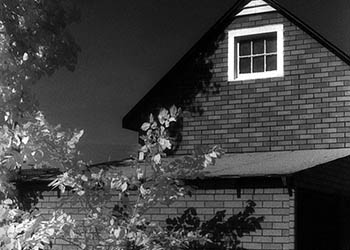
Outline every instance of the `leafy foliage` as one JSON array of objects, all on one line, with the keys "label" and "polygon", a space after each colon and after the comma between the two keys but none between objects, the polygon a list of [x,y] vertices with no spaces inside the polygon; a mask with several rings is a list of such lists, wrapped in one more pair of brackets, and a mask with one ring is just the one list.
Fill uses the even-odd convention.
[{"label": "leafy foliage", "polygon": [[239,250],[243,249],[240,245],[241,241],[238,239],[261,228],[260,224],[263,220],[263,217],[253,217],[254,209],[256,204],[252,201],[248,201],[246,206],[243,212],[240,212],[231,216],[225,220],[225,210],[216,212],[215,216],[211,219],[205,222],[201,223],[196,211],[194,208],[189,208],[185,210],[182,216],[171,219],[170,218],[166,220],[167,224],[167,228],[170,232],[175,233],[184,237],[184,241],[187,244],[182,248],[194,250],[200,249],[235,250]]},{"label": "leafy foliage", "polygon": [[[127,173],[123,173],[110,167],[104,168],[90,168],[86,165],[82,164],[69,170],[61,175],[49,185],[59,188],[64,193],[68,186],[77,194],[70,198],[69,202],[80,204],[80,207],[87,215],[82,224],[76,226],[74,241],[82,248],[86,246],[100,247],[104,249],[162,249],[166,246],[178,247],[179,241],[172,235],[168,235],[167,231],[156,224],[146,220],[144,216],[148,209],[157,204],[170,204],[187,193],[187,188],[182,184],[181,178],[195,178],[201,175],[201,171],[222,154],[221,149],[214,147],[192,157],[187,157],[183,159],[177,159],[169,162],[163,159],[165,150],[171,149],[172,146],[168,131],[170,124],[176,121],[181,111],[173,106],[168,110],[163,108],[156,118],[150,114],[149,121],[144,123],[141,128],[145,132],[141,137],[143,144],[140,148],[140,153],[145,155],[145,160],[141,163],[135,159],[132,165],[132,170]],[[117,195],[119,199],[118,204],[111,208],[112,197]],[[129,197],[135,197],[136,201],[130,201]]]},{"label": "leafy foliage", "polygon": [[1,58],[1,68],[3,80],[20,83],[28,81],[33,82],[45,75],[50,75],[56,70],[61,67],[65,67],[70,70],[74,70],[77,60],[77,54],[80,50],[67,28],[72,23],[79,21],[80,16],[76,1],[66,0],[0,0],[1,11],[1,21],[3,33],[3,39]]},{"label": "leafy foliage", "polygon": [[[77,21],[76,9],[73,1],[39,0],[0,0],[0,6],[1,10],[0,15],[0,249],[42,249],[44,245],[49,245],[51,237],[63,236],[65,232],[70,232],[70,228],[74,223],[71,217],[60,211],[54,212],[51,219],[45,220],[35,208],[29,211],[20,210],[27,207],[20,202],[16,187],[13,183],[22,169],[29,168],[57,167],[64,170],[74,165],[77,160],[76,144],[84,131],[65,131],[59,126],[53,126],[47,122],[42,112],[39,111],[34,97],[29,92],[28,85],[35,82],[43,76],[52,74],[56,69],[64,66],[73,69],[76,62],[78,49],[67,28],[71,23]],[[37,199],[33,196],[32,202]]]}]

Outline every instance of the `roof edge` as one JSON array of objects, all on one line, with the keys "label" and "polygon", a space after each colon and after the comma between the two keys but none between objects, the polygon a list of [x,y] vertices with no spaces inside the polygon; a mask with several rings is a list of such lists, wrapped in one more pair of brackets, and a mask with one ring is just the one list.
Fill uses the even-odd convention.
[{"label": "roof edge", "polygon": [[311,36],[313,38],[319,42],[346,63],[350,66],[350,55],[349,55],[342,50],[337,46],[332,43],[327,39],[319,33],[297,17],[281,5],[275,0],[263,0],[272,6],[289,20]]},{"label": "roof edge", "polygon": [[123,128],[135,131],[139,131],[140,128],[135,123],[132,118],[132,114],[137,111],[139,107],[144,105],[142,104],[146,102],[148,96],[155,90],[160,83],[165,82],[171,73],[176,71],[180,66],[184,62],[193,55],[196,51],[201,45],[203,43],[209,39],[215,36],[217,29],[227,22],[230,17],[234,18],[235,14],[239,12],[242,7],[251,0],[239,0],[220,18],[215,22],[213,26],[206,32],[202,36],[175,64],[146,94],[122,119],[122,126]]}]

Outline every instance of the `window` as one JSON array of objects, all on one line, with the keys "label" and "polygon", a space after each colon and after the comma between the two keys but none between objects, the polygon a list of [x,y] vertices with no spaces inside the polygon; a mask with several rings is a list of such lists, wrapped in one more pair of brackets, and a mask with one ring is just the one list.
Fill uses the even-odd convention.
[{"label": "window", "polygon": [[271,26],[266,26],[229,31],[229,39],[228,72],[228,81],[278,77],[283,76],[283,25],[269,25]]}]

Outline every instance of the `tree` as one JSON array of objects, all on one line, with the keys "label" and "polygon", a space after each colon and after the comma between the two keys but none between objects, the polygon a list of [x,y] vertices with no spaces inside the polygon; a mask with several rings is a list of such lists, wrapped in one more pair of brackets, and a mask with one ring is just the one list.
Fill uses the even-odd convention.
[{"label": "tree", "polygon": [[[6,172],[14,172],[21,168],[30,166],[37,167],[47,165],[49,160],[59,162],[71,161],[74,155],[73,142],[80,132],[64,132],[60,128],[49,125],[39,110],[35,100],[28,90],[29,83],[34,83],[44,76],[52,74],[57,69],[64,66],[73,71],[77,60],[78,47],[67,28],[70,24],[79,20],[77,7],[74,1],[66,0],[1,0],[0,25],[0,127],[1,139],[0,156],[3,160],[1,170],[3,176],[7,176]],[[9,186],[4,177],[0,183],[0,191],[7,193],[4,188]]]},{"label": "tree", "polygon": [[[38,168],[50,165],[58,166],[62,168],[67,165],[74,164],[76,152],[75,145],[83,133],[79,131],[64,131],[58,126],[52,126],[45,120],[28,88],[30,83],[34,83],[42,77],[53,73],[57,68],[64,67],[73,70],[77,60],[78,47],[67,29],[70,24],[78,20],[77,8],[73,1],[65,0],[61,1],[57,0],[1,0],[0,25],[0,158],[1,162],[0,169],[0,249],[27,249],[32,246],[35,250],[41,248],[42,243],[32,237],[41,237],[42,242],[48,242],[47,237],[52,234],[52,228],[44,233],[43,228],[45,224],[35,212],[21,211],[21,205],[16,196],[16,189],[11,180],[15,178],[19,171],[24,168]],[[70,222],[70,217],[63,214],[55,213],[52,219],[59,218]],[[28,239],[25,243],[24,239]]]}]

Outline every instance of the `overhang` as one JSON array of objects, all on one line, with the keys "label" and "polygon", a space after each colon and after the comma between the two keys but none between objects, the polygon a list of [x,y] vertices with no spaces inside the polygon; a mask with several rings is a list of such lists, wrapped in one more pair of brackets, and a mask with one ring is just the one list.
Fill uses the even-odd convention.
[{"label": "overhang", "polygon": [[229,178],[236,177],[240,177],[288,175],[302,171],[350,155],[350,149],[321,149],[319,150],[308,150],[288,151],[266,152],[250,153],[228,154],[224,155],[221,159],[218,159],[215,165],[211,166],[206,169],[206,177],[225,177]]}]

